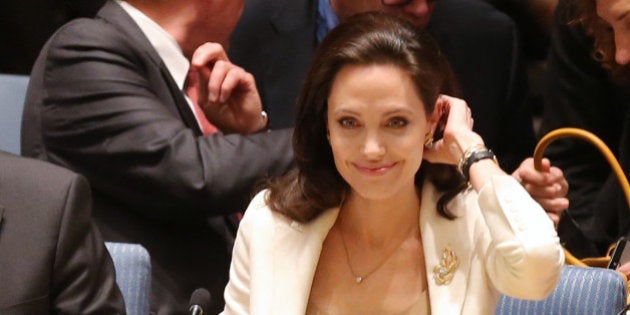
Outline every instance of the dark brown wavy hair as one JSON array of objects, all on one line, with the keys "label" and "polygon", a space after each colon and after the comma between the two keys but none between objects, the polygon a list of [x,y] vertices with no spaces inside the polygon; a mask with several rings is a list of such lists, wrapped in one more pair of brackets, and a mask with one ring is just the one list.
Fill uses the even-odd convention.
[{"label": "dark brown wavy hair", "polygon": [[610,70],[613,78],[623,83],[630,84],[630,67],[618,64],[615,60],[616,47],[614,37],[614,33],[611,27],[607,22],[597,15],[596,4],[596,0],[580,0],[577,7],[577,11],[578,16],[574,23],[580,23],[589,35],[593,36],[594,40],[594,48],[593,57],[602,64],[603,67]]},{"label": "dark brown wavy hair", "polygon": [[[333,80],[340,69],[346,65],[371,65],[378,64],[395,65],[406,71],[414,81],[427,113],[432,113],[439,94],[458,95],[460,90],[456,87],[450,66],[431,37],[426,33],[418,30],[406,20],[382,13],[361,13],[350,18],[332,30],[319,46],[297,102],[295,131],[293,137],[293,144],[297,167],[286,175],[270,182],[267,203],[272,209],[300,222],[308,222],[329,208],[339,206],[350,188],[336,169],[331,148],[327,139],[327,102]],[[439,189],[445,193],[438,203],[438,211],[447,218],[455,218],[446,208],[446,203],[465,187],[463,179],[454,166],[424,162],[416,175],[416,185],[420,186],[426,177]]]}]

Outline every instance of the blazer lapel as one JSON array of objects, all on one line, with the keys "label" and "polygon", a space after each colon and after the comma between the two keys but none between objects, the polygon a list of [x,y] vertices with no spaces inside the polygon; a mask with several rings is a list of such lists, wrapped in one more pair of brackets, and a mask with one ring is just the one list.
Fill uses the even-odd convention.
[{"label": "blazer lapel", "polygon": [[127,36],[133,40],[135,46],[144,52],[145,56],[155,64],[159,68],[163,79],[167,86],[175,104],[176,109],[186,126],[192,130],[198,136],[203,134],[198,124],[194,114],[183,95],[183,91],[177,86],[163,61],[146,36],[135,22],[126,12],[122,7],[113,1],[107,1],[97,14],[97,17],[110,22],[122,33],[127,34]]},{"label": "blazer lapel", "polygon": [[[466,228],[457,226],[454,222],[440,216],[437,211],[436,204],[440,195],[428,181],[423,185],[422,202],[420,216],[420,227],[424,252],[431,309],[431,314],[460,314],[466,292],[470,258],[470,249],[466,248],[469,243],[460,241],[457,236],[461,233],[467,233]],[[440,280],[450,277],[452,274],[452,279],[446,283]],[[454,261],[445,256],[455,258],[458,264],[455,268]],[[444,273],[442,278],[438,279],[440,268]]]},{"label": "blazer lapel", "polygon": [[339,208],[334,208],[326,211],[312,222],[305,224],[301,224],[294,221],[289,225],[282,225],[277,227],[274,233],[273,243],[275,247],[272,251],[273,255],[272,298],[270,314],[305,314],[312,283],[321,251],[323,242],[337,218]]}]

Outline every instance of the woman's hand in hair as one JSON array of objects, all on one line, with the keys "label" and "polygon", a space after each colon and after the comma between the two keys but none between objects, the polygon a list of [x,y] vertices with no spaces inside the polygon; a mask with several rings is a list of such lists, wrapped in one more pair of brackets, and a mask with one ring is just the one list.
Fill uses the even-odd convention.
[{"label": "woman's hand in hair", "polygon": [[483,145],[484,143],[482,138],[472,130],[473,124],[473,120],[471,111],[466,102],[461,99],[444,95],[441,95],[438,99],[433,113],[429,119],[433,133],[438,131],[442,131],[443,137],[435,142],[431,148],[425,148],[424,154],[424,158],[430,162],[457,165],[467,149],[475,145]]}]

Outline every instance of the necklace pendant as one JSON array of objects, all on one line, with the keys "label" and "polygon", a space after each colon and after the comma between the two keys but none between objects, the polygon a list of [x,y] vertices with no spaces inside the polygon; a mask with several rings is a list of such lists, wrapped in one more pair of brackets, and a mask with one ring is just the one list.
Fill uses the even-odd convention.
[{"label": "necklace pendant", "polygon": [[363,279],[363,277],[359,276],[358,275],[355,279],[355,282],[358,284],[362,283]]}]

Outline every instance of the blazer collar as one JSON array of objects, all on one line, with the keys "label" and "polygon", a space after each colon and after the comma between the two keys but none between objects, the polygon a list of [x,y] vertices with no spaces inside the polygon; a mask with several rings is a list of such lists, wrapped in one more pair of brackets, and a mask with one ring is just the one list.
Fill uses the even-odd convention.
[{"label": "blazer collar", "polygon": [[326,211],[313,221],[306,224],[301,224],[294,221],[275,229],[273,245],[277,247],[273,249],[273,275],[271,280],[273,284],[272,300],[270,314],[304,314],[306,309],[314,276],[324,240],[337,218],[340,208],[333,208]]},{"label": "blazer collar", "polygon": [[[469,243],[458,241],[457,233],[467,233],[465,227],[456,227],[455,221],[449,220],[439,215],[436,208],[437,201],[441,195],[431,183],[425,182],[422,195],[420,219],[420,227],[424,251],[427,280],[432,314],[460,314],[464,302],[467,285],[468,272],[470,265],[470,256],[471,250],[467,247]],[[454,276],[448,284],[440,284],[436,279],[437,273],[435,268],[440,266],[449,265],[441,261],[443,254],[453,253],[459,264],[458,268],[448,269]],[[453,204],[462,201],[456,199],[451,202],[451,206],[458,208],[465,206]]]},{"label": "blazer collar", "polygon": [[[267,251],[271,253],[273,262],[272,271],[266,280],[273,284],[268,296],[262,298],[267,301],[271,301],[269,314],[304,314],[306,309],[314,276],[324,240],[337,218],[340,208],[331,208],[307,225],[292,221],[288,223],[284,222],[274,229],[274,239]],[[432,314],[460,314],[464,302],[471,256],[469,243],[458,241],[457,233],[465,233],[465,226],[460,232],[454,221],[441,217],[437,212],[436,205],[441,193],[437,192],[432,184],[424,182],[419,223],[424,251],[427,278]],[[441,264],[440,260],[446,249],[450,250],[457,258],[459,266],[452,271],[454,278],[447,284],[438,284],[434,277],[434,269]],[[464,207],[464,204],[451,204],[456,208]],[[457,199],[452,202],[461,203],[464,199]]]},{"label": "blazer collar", "polygon": [[195,116],[183,95],[183,91],[179,87],[172,77],[168,69],[149,40],[136,23],[119,4],[112,0],[106,2],[97,14],[97,18],[103,19],[108,22],[119,31],[133,40],[133,45],[143,52],[145,56],[158,67],[163,78],[175,102],[175,106],[182,119],[187,127],[192,129],[196,136],[203,135]]}]

